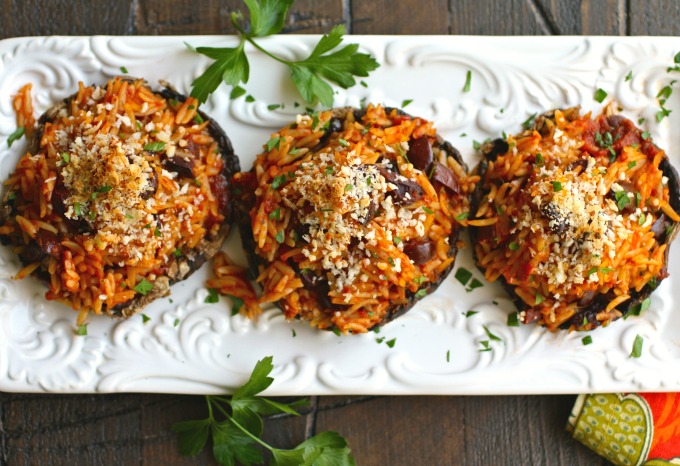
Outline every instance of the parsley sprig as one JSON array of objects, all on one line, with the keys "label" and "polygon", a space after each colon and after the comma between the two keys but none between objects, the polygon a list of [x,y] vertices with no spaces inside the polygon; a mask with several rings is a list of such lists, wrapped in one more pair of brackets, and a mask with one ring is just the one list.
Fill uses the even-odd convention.
[{"label": "parsley sprig", "polygon": [[257,362],[249,380],[230,397],[220,396],[206,396],[208,415],[207,419],[180,422],[173,425],[172,430],[178,434],[178,443],[180,454],[187,456],[196,456],[203,450],[208,438],[212,434],[213,456],[222,465],[245,464],[243,465],[262,464],[264,460],[258,445],[271,452],[272,460],[270,464],[279,466],[305,464],[323,466],[354,466],[355,462],[352,456],[346,440],[336,432],[322,432],[303,442],[293,449],[285,450],[272,447],[260,438],[263,432],[263,422],[261,416],[281,413],[299,415],[295,408],[306,404],[306,400],[289,404],[285,404],[257,396],[271,385],[274,379],[269,376],[273,368],[273,357],[269,356]]},{"label": "parsley sprig", "polygon": [[226,48],[198,47],[194,50],[214,60],[204,73],[193,82],[191,96],[204,103],[209,95],[216,90],[222,81],[236,89],[240,84],[248,82],[250,69],[244,43],[249,43],[269,57],[289,67],[292,80],[303,98],[310,103],[320,102],[324,106],[330,107],[333,103],[333,90],[328,81],[334,83],[345,89],[356,85],[355,76],[365,77],[380,65],[370,54],[358,53],[358,44],[349,44],[337,49],[342,42],[345,29],[343,25],[336,25],[330,33],[323,36],[306,59],[295,61],[289,61],[278,56],[263,48],[255,39],[277,34],[282,30],[288,10],[294,0],[244,0],[250,14],[249,32],[240,24],[244,16],[239,12],[231,12],[231,21],[240,36],[238,46]]}]

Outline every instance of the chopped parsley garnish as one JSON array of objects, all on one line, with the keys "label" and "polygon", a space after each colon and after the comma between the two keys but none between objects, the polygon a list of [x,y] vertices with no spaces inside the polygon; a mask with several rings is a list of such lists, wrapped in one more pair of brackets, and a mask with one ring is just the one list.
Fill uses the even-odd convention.
[{"label": "chopped parsley garnish", "polygon": [[337,336],[341,336],[342,334],[339,328],[335,327],[332,330],[333,333]]},{"label": "chopped parsley garnish", "polygon": [[178,318],[176,318],[173,323],[173,326],[176,327],[179,325],[180,321],[180,319]]},{"label": "chopped parsley garnish", "polygon": [[629,71],[627,75],[625,77],[625,81],[629,81],[633,78],[632,71],[633,70]]},{"label": "chopped parsley garnish", "polygon": [[300,151],[300,149],[298,148],[293,148],[289,150],[289,154],[291,155],[295,155],[299,153]]},{"label": "chopped parsley garnish", "polygon": [[422,298],[426,296],[427,295],[427,291],[424,289],[420,289],[415,293],[415,297],[418,298]]},{"label": "chopped parsley garnish", "polygon": [[535,157],[535,164],[540,167],[541,166],[543,166],[544,162],[544,161],[543,157],[541,153],[537,153]]},{"label": "chopped parsley garnish", "polygon": [[541,304],[545,299],[545,298],[541,293],[537,292],[536,291],[535,300],[535,305]]},{"label": "chopped parsley garnish", "polygon": [[103,186],[98,188],[92,193],[91,197],[94,201],[97,198],[98,194],[108,193],[112,190],[112,186]]},{"label": "chopped parsley garnish", "polygon": [[281,218],[281,209],[279,208],[277,208],[269,214],[269,218],[275,220],[280,220]]},{"label": "chopped parsley garnish", "polygon": [[594,98],[598,103],[602,103],[608,95],[607,92],[600,88],[598,88],[594,94]]},{"label": "chopped parsley garnish", "polygon": [[367,83],[363,80],[361,80],[360,83],[360,85],[366,88],[368,87]]},{"label": "chopped parsley garnish", "polygon": [[66,164],[70,163],[70,154],[67,152],[62,152],[61,157],[64,163]]},{"label": "chopped parsley garnish", "polygon": [[624,191],[626,190],[622,190],[614,193],[615,200],[617,204],[618,209],[621,211],[628,205],[631,203],[630,199],[628,196],[628,192]]},{"label": "chopped parsley garnish", "polygon": [[512,327],[520,327],[518,315],[516,312],[508,315],[507,322],[507,326]]},{"label": "chopped parsley garnish", "polygon": [[344,186],[344,191],[346,192],[351,190],[355,187],[351,184],[346,184],[345,188]]},{"label": "chopped parsley garnish", "polygon": [[473,276],[472,272],[463,267],[461,267],[455,272],[455,277],[459,282],[465,286],[468,282]]},{"label": "chopped parsley garnish", "polygon": [[384,340],[385,342],[386,337],[377,337],[379,338],[375,338],[376,343],[381,344]]},{"label": "chopped parsley garnish", "polygon": [[639,207],[640,204],[642,199],[640,192],[636,192],[635,195],[635,201],[636,207]]},{"label": "chopped parsley garnish", "polygon": [[491,351],[491,349],[489,345],[489,341],[487,340],[481,340],[480,343],[483,347],[483,349],[480,349],[479,352],[486,352]]},{"label": "chopped parsley garnish", "polygon": [[583,337],[581,341],[583,342],[581,343],[585,346],[592,344],[592,338],[589,334],[588,336]]},{"label": "chopped parsley garnish", "polygon": [[446,355],[446,362],[450,362],[450,350],[447,350]]},{"label": "chopped parsley garnish", "polygon": [[147,324],[151,319],[150,317],[145,314],[142,313],[141,316],[144,324]]},{"label": "chopped parsley garnish", "polygon": [[8,200],[12,200],[16,199],[16,192],[10,192],[8,195]]},{"label": "chopped parsley garnish", "polygon": [[342,146],[346,147],[350,144],[345,139],[339,138],[338,137],[338,141]]},{"label": "chopped parsley garnish", "polygon": [[[325,168],[324,171],[325,174],[329,175],[334,173],[334,168],[331,166],[329,166]],[[370,183],[369,184],[370,186]]]},{"label": "chopped parsley garnish", "polygon": [[292,333],[292,337],[294,338],[296,337],[296,333],[295,329],[291,329]]},{"label": "chopped parsley garnish", "polygon": [[149,282],[144,278],[142,278],[142,280],[133,288],[136,292],[141,294],[145,296],[146,295],[153,289],[153,284]]},{"label": "chopped parsley garnish", "polygon": [[386,345],[390,348],[392,348],[394,347],[396,342],[396,338],[393,338],[393,339],[386,341]]},{"label": "chopped parsley garnish", "polygon": [[496,335],[491,332],[486,325],[483,325],[482,327],[489,338],[493,341],[502,341],[502,339]]},{"label": "chopped parsley garnish", "polygon": [[273,178],[271,185],[271,188],[275,190],[282,186],[287,180],[288,178],[285,173],[277,176]]},{"label": "chopped parsley garnish", "polygon": [[87,336],[88,332],[87,331],[87,326],[90,324],[84,323],[86,324],[82,324],[77,327],[76,334],[79,336]]},{"label": "chopped parsley garnish", "polygon": [[220,302],[219,301],[219,297],[218,290],[214,288],[208,288],[208,294],[204,300],[205,303],[211,303],[211,304]]},{"label": "chopped parsley garnish", "polygon": [[120,69],[121,72],[125,74],[128,74],[128,70],[125,66],[121,66]]},{"label": "chopped parsley garnish", "polygon": [[632,306],[631,307],[629,312],[628,315],[638,316],[643,312],[648,309],[651,303],[651,299],[648,297],[641,302],[636,304]]},{"label": "chopped parsley garnish", "polygon": [[265,146],[267,150],[267,151],[271,151],[273,148],[277,148],[277,150],[280,146],[281,138],[277,137],[275,137],[267,141],[267,142]]},{"label": "chopped parsley garnish", "polygon": [[82,212],[81,204],[76,202],[75,204],[74,202],[74,211],[77,216],[79,216],[83,213]]},{"label": "chopped parsley garnish", "polygon": [[481,143],[475,140],[473,140],[473,148],[476,150],[480,150],[481,148]]},{"label": "chopped parsley garnish", "polygon": [[462,221],[468,218],[469,214],[468,212],[463,212],[459,214],[455,217],[456,220],[461,221]]},{"label": "chopped parsley garnish", "polygon": [[231,91],[229,96],[230,100],[233,100],[244,95],[247,91],[245,89],[239,86],[234,86]]},{"label": "chopped parsley garnish", "polygon": [[410,104],[414,101],[411,99],[406,99],[402,101],[401,107],[404,108]]},{"label": "chopped parsley garnish", "polygon": [[94,211],[92,209],[89,213],[89,216],[91,220],[94,220],[95,219],[95,215],[96,215]]},{"label": "chopped parsley garnish", "polygon": [[156,141],[154,142],[148,143],[143,146],[143,150],[151,152],[158,152],[162,150],[165,146],[165,142],[160,141]]},{"label": "chopped parsley garnish", "polygon": [[414,278],[413,281],[419,285],[426,281],[427,278],[423,275]]},{"label": "chopped parsley garnish", "polygon": [[23,127],[17,127],[17,128],[14,132],[10,134],[7,141],[8,147],[11,147],[14,142],[22,137],[25,133],[25,128]]},{"label": "chopped parsley garnish", "polygon": [[275,237],[275,238],[277,242],[281,244],[282,243],[284,242],[284,235],[283,231],[278,231]]},{"label": "chopped parsley garnish", "polygon": [[643,117],[639,117],[637,121],[639,125],[641,125],[647,120]]},{"label": "chopped parsley garnish", "polygon": [[250,94],[246,96],[245,99],[246,102],[251,103],[255,102],[257,100]]},{"label": "chopped parsley garnish", "polygon": [[647,131],[645,131],[641,133],[641,137],[644,141],[645,140],[649,139],[650,135],[651,134]]},{"label": "chopped parsley garnish", "polygon": [[429,207],[425,206],[422,207],[424,211],[428,214],[432,214],[434,213]]},{"label": "chopped parsley garnish", "polygon": [[392,257],[388,257],[388,263],[393,267],[395,267],[395,263]]},{"label": "chopped parsley garnish", "polygon": [[632,160],[634,161],[629,162],[628,165],[628,169],[631,169],[635,167],[636,165],[636,161]]},{"label": "chopped parsley garnish", "polygon": [[396,236],[394,236],[393,239],[394,244],[397,245],[401,243],[402,241],[402,239],[400,237]]},{"label": "chopped parsley garnish", "polygon": [[514,251],[518,250],[520,246],[515,242],[511,242],[508,247],[510,251]]},{"label": "chopped parsley garnish", "polygon": [[552,183],[553,189],[555,192],[558,192],[562,190],[562,186],[561,182],[557,181],[553,181]]},{"label": "chopped parsley garnish", "polygon": [[463,88],[463,92],[466,93],[470,92],[471,88],[471,84],[472,74],[471,70],[466,71],[466,78],[465,83]]},{"label": "chopped parsley garnish", "polygon": [[645,223],[646,219],[646,215],[643,213],[641,213],[638,219],[638,225],[643,225]]},{"label": "chopped parsley garnish", "polygon": [[523,129],[527,130],[530,129],[533,124],[535,119],[538,114],[536,113],[534,113],[528,117],[521,125],[522,125]]},{"label": "chopped parsley garnish", "polygon": [[469,292],[475,289],[483,286],[483,283],[476,278],[473,278],[468,287],[467,289],[465,290]]},{"label": "chopped parsley garnish", "polygon": [[126,213],[125,216],[126,219],[131,219],[134,217],[130,214]]},{"label": "chopped parsley garnish", "polygon": [[154,236],[159,237],[161,237],[161,233],[158,227],[155,227],[153,232]]},{"label": "chopped parsley garnish", "polygon": [[641,356],[642,352],[643,345],[644,339],[640,335],[636,335],[630,357],[634,358],[638,358]]},{"label": "chopped parsley garnish", "polygon": [[197,124],[201,124],[204,123],[204,119],[202,117],[199,113],[195,113],[197,114],[193,117],[193,122]]},{"label": "chopped parsley garnish", "polygon": [[479,311],[469,310],[463,313],[462,314],[467,318],[471,317],[479,313]]},{"label": "chopped parsley garnish", "polygon": [[281,104],[271,104],[267,106],[267,109],[271,111],[275,110],[282,107]]}]

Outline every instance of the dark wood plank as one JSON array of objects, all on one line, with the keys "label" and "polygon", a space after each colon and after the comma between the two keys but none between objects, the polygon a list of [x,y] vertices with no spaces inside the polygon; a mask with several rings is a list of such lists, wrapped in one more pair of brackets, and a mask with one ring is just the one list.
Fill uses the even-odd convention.
[{"label": "dark wood plank", "polygon": [[[509,457],[517,464],[548,464],[578,466],[603,465],[607,464],[603,459],[571,438],[565,429],[568,416],[575,399],[575,396],[504,396],[502,397],[470,397],[461,399],[465,406],[464,413],[466,454],[467,464],[474,465],[503,464]],[[489,441],[492,436],[494,442]]]},{"label": "dark wood plank", "polygon": [[32,395],[28,396],[3,395],[3,422],[5,441],[5,456],[9,465],[22,465],[45,464],[55,465],[96,464],[134,464],[140,461],[140,434],[139,411],[136,407],[137,399],[128,395],[111,395],[103,396],[81,395],[59,396]]},{"label": "dark wood plank", "polygon": [[351,0],[351,13],[352,23],[351,32],[355,34],[447,34],[449,30],[449,9],[447,0],[421,0],[416,2],[410,1],[376,0],[369,1],[361,0]]},{"label": "dark wood plank", "polygon": [[464,464],[458,461],[450,461],[455,458],[461,459],[465,450],[464,431],[464,405],[460,397],[382,397],[346,404],[346,397],[325,397],[317,415],[316,424],[317,432],[331,430],[340,432],[349,442],[358,464],[385,465],[412,465]]},{"label": "dark wood plank", "polygon": [[511,0],[500,2],[492,0],[450,0],[450,21],[452,34],[475,35],[528,35],[555,34],[549,23],[541,13],[532,0]]},{"label": "dark wood plank", "polygon": [[453,464],[478,465],[501,464],[590,465],[607,464],[600,457],[570,438],[564,429],[575,396],[503,397],[324,397],[319,406],[316,423],[316,431],[335,430],[342,433],[349,441],[358,464]]},{"label": "dark wood plank", "polygon": [[[245,14],[247,10],[240,0],[205,0],[198,2],[191,0],[175,0],[171,2],[164,0],[140,0],[137,9],[135,34],[174,34],[178,35],[197,34],[234,34],[235,30],[231,22],[230,15],[232,11],[240,11]],[[345,22],[343,0],[337,0],[325,1],[301,0],[295,2],[291,8],[286,23],[285,32],[306,33],[319,33],[328,32],[333,25]]]},{"label": "dark wood plank", "polygon": [[129,34],[133,32],[133,0],[118,0],[114,2],[93,2],[89,0],[6,0],[1,3],[4,12],[0,17],[0,38],[37,35],[62,35]]},{"label": "dark wood plank", "polygon": [[630,10],[628,17],[628,33],[631,35],[649,35],[676,36],[680,35],[680,2],[672,0],[629,0]]}]

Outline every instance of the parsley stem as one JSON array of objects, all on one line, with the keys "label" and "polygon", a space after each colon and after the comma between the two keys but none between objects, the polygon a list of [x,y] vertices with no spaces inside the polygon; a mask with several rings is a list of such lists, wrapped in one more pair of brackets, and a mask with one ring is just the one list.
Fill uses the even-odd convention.
[{"label": "parsley stem", "polygon": [[236,14],[232,13],[231,17],[232,23],[241,35],[241,48],[244,40],[246,40],[263,53],[273,59],[283,64],[288,65],[292,64],[294,62],[290,62],[274,55],[262,47],[257,43],[253,39],[238,23]]},{"label": "parsley stem", "polygon": [[212,407],[212,400],[210,396],[205,396],[208,407],[209,419],[212,421],[210,422],[214,422],[214,419]]},{"label": "parsley stem", "polygon": [[229,421],[231,422],[245,434],[253,440],[258,443],[265,448],[270,451],[274,451],[274,448],[251,433],[245,428],[241,425],[232,417],[228,416]]}]

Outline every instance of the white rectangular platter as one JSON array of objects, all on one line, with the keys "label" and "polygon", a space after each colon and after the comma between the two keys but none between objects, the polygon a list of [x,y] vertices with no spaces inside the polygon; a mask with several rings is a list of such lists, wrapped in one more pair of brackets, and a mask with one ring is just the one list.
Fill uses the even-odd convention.
[{"label": "white rectangular platter", "polygon": [[[270,306],[256,323],[231,314],[227,298],[216,304],[205,304],[207,264],[188,280],[172,287],[172,297],[156,301],[143,312],[151,319],[145,323],[140,315],[123,322],[91,316],[87,337],[74,335],[76,313],[62,305],[44,300],[44,287],[32,279],[13,281],[20,264],[8,248],[0,247],[0,391],[76,393],[123,392],[214,393],[228,391],[244,382],[257,359],[273,355],[275,367],[269,395],[332,394],[533,394],[620,391],[680,391],[680,312],[675,308],[680,280],[680,245],[670,253],[669,277],[653,295],[650,308],[641,315],[592,332],[593,345],[583,346],[581,333],[550,333],[536,326],[508,327],[505,320],[514,307],[498,284],[488,284],[469,292],[451,274],[441,287],[407,314],[374,333],[339,337],[330,332],[317,331],[300,322],[287,323],[280,312]],[[336,92],[335,106],[358,106],[365,101],[400,107],[408,98],[408,113],[434,120],[440,133],[460,149],[471,168],[479,161],[472,142],[521,130],[521,122],[534,113],[575,104],[596,112],[602,107],[592,98],[596,89],[603,88],[628,117],[647,119],[643,125],[679,168],[680,162],[680,117],[680,92],[675,92],[666,105],[674,112],[660,123],[655,122],[658,91],[680,73],[667,71],[680,47],[679,38],[557,37],[356,36],[347,38],[375,56],[382,66],[365,79],[366,85]],[[162,79],[188,94],[192,81],[209,65],[208,59],[191,51],[184,45],[234,46],[234,37],[199,36],[195,37],[46,37],[8,39],[0,43],[0,176],[4,181],[27,146],[24,138],[9,149],[5,141],[16,126],[10,98],[25,82],[32,82],[38,112],[75,92],[79,81],[99,84],[126,68],[132,76],[145,77],[154,87]],[[251,80],[245,87],[256,100],[228,99],[229,90],[222,85],[203,108],[221,124],[233,142],[243,169],[248,169],[272,131],[290,122],[305,106],[282,66],[250,47]],[[279,36],[262,41],[264,46],[287,58],[304,57],[318,40],[318,36]],[[234,260],[246,262],[235,230],[223,247]],[[456,262],[483,278],[473,266],[469,243]],[[503,340],[491,342],[492,351],[480,352],[481,341],[488,340],[483,324]],[[636,335],[645,338],[641,358],[629,357]],[[472,72],[471,91],[463,92],[467,70]],[[468,310],[480,311],[467,319],[463,314]],[[269,104],[286,104],[270,111]],[[384,342],[395,339],[393,348]]]}]

